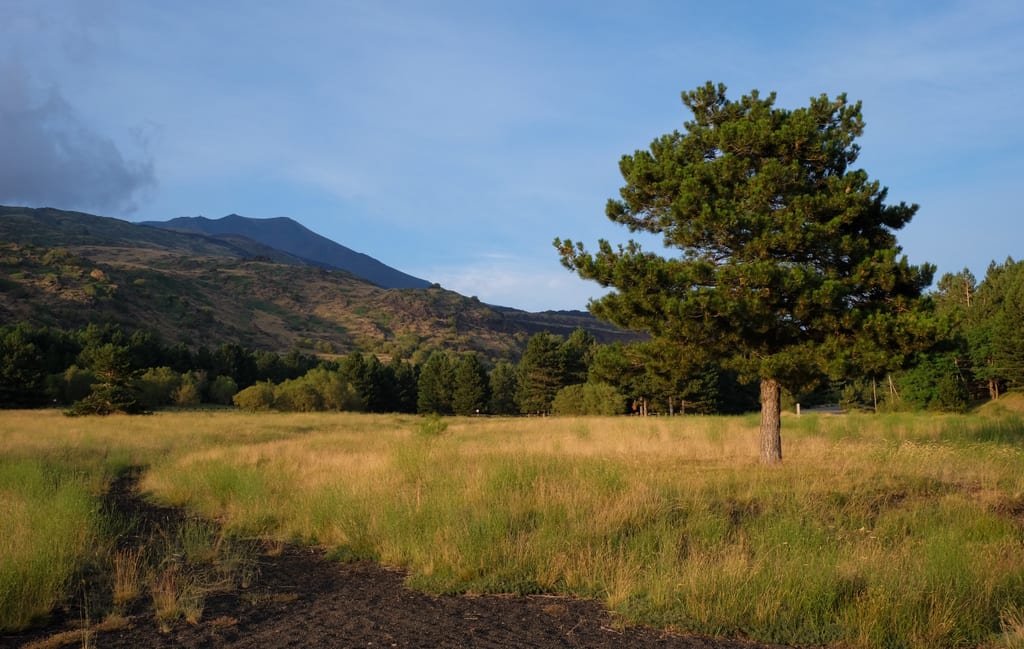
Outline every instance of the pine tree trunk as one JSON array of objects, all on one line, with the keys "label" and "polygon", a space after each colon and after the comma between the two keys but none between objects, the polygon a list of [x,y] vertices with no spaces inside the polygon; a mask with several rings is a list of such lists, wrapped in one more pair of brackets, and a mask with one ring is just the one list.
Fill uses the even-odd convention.
[{"label": "pine tree trunk", "polygon": [[778,381],[774,379],[762,379],[760,385],[761,412],[760,435],[760,459],[763,464],[774,464],[782,461],[781,437],[781,387]]}]

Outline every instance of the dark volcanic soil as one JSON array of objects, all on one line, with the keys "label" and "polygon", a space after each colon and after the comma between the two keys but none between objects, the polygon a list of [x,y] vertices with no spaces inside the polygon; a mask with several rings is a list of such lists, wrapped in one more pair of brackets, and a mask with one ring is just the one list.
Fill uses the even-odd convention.
[{"label": "dark volcanic soil", "polygon": [[[619,647],[699,649],[769,649],[765,646],[739,641],[673,635],[642,627],[622,628],[597,602],[547,596],[434,596],[405,589],[403,573],[365,562],[341,563],[326,559],[321,551],[287,545],[281,553],[259,555],[259,579],[249,588],[211,596],[206,601],[201,620],[193,625],[179,620],[167,633],[160,630],[151,608],[140,601],[119,630],[106,630],[94,623],[89,646],[105,649],[230,647],[260,649],[360,647],[406,648]],[[182,517],[181,512],[155,507],[135,495],[134,480],[129,477],[112,485],[109,504],[141,521],[133,535],[143,539],[155,526],[171,524]],[[84,647],[80,612],[67,611],[49,627],[13,636],[0,636],[0,647]]]}]

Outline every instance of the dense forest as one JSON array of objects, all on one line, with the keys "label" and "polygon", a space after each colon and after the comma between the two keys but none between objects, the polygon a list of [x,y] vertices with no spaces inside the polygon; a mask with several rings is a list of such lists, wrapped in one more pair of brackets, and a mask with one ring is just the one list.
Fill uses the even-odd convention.
[{"label": "dense forest", "polygon": [[[599,344],[583,329],[564,337],[543,331],[531,336],[519,361],[491,360],[477,353],[439,349],[416,359],[361,353],[332,357],[295,350],[285,354],[247,349],[233,342],[210,347],[163,342],[158,335],[141,327],[131,332],[118,325],[95,325],[73,331],[22,323],[0,327],[0,403],[4,408],[62,406],[70,413],[145,412],[167,407],[193,407],[203,404],[233,405],[252,410],[329,410],[455,414],[670,414],[743,412],[758,409],[757,386],[740,383],[736,374],[711,363],[696,366],[682,355],[685,348],[658,341]],[[785,394],[787,405],[841,404],[846,409],[964,411],[973,401],[998,398],[1003,392],[1024,386],[1024,263],[1009,259],[1001,264],[993,263],[980,283],[968,270],[944,275],[927,297],[923,314],[933,338],[925,350],[912,353],[901,370],[815,384],[800,394]]]}]

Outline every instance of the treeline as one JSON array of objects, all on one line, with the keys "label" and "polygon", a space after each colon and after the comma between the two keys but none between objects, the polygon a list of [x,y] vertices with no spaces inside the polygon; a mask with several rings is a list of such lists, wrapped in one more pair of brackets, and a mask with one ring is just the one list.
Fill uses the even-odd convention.
[{"label": "treeline", "polygon": [[1001,264],[991,263],[983,280],[979,283],[969,270],[942,276],[931,296],[935,326],[935,346],[911,360],[911,369],[892,376],[867,378],[847,384],[842,393],[843,401],[850,405],[873,405],[888,409],[928,409],[944,411],[963,411],[973,401],[997,398],[1007,390],[1024,389],[1024,263],[1009,258]]},{"label": "treeline", "polygon": [[100,414],[112,412],[145,412],[171,406],[192,407],[205,403],[231,405],[252,410],[308,411],[328,410],[452,414],[615,414],[631,412],[736,412],[756,407],[756,400],[733,379],[709,370],[696,377],[684,377],[673,364],[652,362],[655,351],[649,344],[600,346],[584,329],[564,338],[544,332],[531,337],[519,362],[490,362],[477,354],[436,350],[419,364],[395,357],[385,363],[374,354],[353,354],[340,359],[325,359],[293,350],[286,354],[251,350],[229,343],[192,350],[181,344],[166,345],[146,330],[128,332],[117,326],[94,326],[72,331],[21,323],[0,328],[0,406],[8,408],[66,405],[70,414]]},{"label": "treeline", "polygon": [[7,408],[77,403],[98,392],[93,400],[114,399],[115,409],[137,411],[170,405],[193,406],[202,403],[229,403],[237,391],[260,380],[281,381],[300,376],[321,363],[317,357],[295,351],[282,355],[273,352],[251,351],[235,344],[223,344],[213,349],[201,347],[193,351],[183,344],[165,345],[157,336],[143,329],[127,332],[117,325],[91,325],[78,331],[19,323],[0,327],[0,406]]},{"label": "treeline", "polygon": [[[712,364],[696,365],[677,347],[653,341],[627,344],[598,345],[590,334],[580,329],[565,338],[544,332],[531,336],[519,361],[491,361],[476,354],[436,350],[419,364],[397,357],[384,361],[372,354],[354,354],[338,359],[325,359],[295,350],[285,354],[248,350],[234,343],[191,349],[180,343],[167,345],[145,330],[128,332],[116,326],[98,326],[72,331],[21,324],[0,327],[0,408],[66,405],[70,413],[143,412],[170,406],[191,407],[204,403],[232,405],[252,410],[314,411],[319,410],[454,414],[635,414],[734,413],[758,409],[757,391],[727,369]],[[993,263],[980,284],[967,270],[943,276],[929,300],[934,343],[928,350],[915,352],[902,371],[813,386],[784,398],[808,405],[839,402],[846,407],[880,410],[921,409],[962,412],[971,403],[1024,385],[1024,262]]]}]

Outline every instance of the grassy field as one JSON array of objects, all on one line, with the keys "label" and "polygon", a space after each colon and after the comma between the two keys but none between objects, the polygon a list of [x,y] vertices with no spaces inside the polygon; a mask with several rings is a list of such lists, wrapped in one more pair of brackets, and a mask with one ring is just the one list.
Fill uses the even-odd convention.
[{"label": "grassy field", "polygon": [[[569,593],[600,599],[627,621],[714,635],[740,635],[758,640],[854,647],[1024,647],[1024,421],[1011,407],[965,416],[911,415],[786,416],[783,423],[784,464],[774,468],[757,464],[757,417],[447,419],[443,424],[411,416],[213,412],[162,413],[148,417],[66,418],[55,412],[0,413],[0,628],[16,628],[44,612],[65,594],[111,527],[94,505],[103,483],[127,467],[144,466],[142,489],[161,502],[183,506],[221,524],[231,538],[259,537],[324,546],[339,559],[367,558],[409,569],[412,587],[441,592]],[[53,576],[25,570],[60,564]],[[38,542],[43,538],[67,540],[57,548]]]}]

